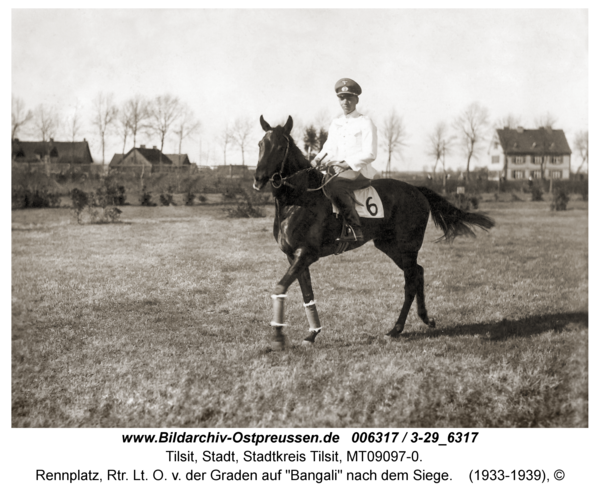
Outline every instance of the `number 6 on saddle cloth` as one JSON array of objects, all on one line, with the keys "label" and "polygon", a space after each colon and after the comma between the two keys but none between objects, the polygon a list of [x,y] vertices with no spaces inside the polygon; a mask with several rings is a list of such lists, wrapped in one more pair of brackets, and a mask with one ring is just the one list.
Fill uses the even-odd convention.
[{"label": "number 6 on saddle cloth", "polygon": [[[366,188],[353,191],[356,202],[355,207],[359,217],[370,218],[375,219],[380,218],[384,218],[384,208],[378,193],[372,186]],[[333,205],[333,212],[339,215],[339,211],[335,205]]]}]

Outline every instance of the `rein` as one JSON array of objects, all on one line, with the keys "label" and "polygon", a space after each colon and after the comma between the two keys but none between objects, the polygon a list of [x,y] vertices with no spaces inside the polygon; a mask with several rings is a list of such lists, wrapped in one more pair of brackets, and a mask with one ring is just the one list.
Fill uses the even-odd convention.
[{"label": "rein", "polygon": [[[281,164],[280,170],[272,175],[269,181],[275,189],[279,189],[283,184],[293,189],[298,188],[289,182],[290,179],[298,174],[310,171],[312,168],[303,169],[287,177],[283,177],[282,175],[289,150],[290,144],[289,137],[284,134],[284,136],[287,142],[285,154]],[[326,165],[321,168],[326,170],[324,181],[319,187],[312,189],[307,188],[306,192],[313,192],[321,190],[335,178],[346,170],[343,168],[334,174],[327,176],[330,169],[337,165]],[[315,169],[320,170],[319,168],[314,168]]]}]

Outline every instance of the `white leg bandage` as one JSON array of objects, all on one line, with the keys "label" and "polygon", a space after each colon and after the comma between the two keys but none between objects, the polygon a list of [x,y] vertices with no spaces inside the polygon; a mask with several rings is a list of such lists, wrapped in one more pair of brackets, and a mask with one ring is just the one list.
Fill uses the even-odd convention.
[{"label": "white leg bandage", "polygon": [[321,331],[322,329],[319,319],[315,301],[312,300],[308,303],[304,303],[304,307],[309,324],[309,330],[317,333]]},{"label": "white leg bandage", "polygon": [[288,325],[284,323],[284,302],[287,295],[283,294],[281,295],[272,295],[271,297],[273,300],[273,309],[274,313],[273,317],[273,321],[271,322],[271,326],[282,327]]}]

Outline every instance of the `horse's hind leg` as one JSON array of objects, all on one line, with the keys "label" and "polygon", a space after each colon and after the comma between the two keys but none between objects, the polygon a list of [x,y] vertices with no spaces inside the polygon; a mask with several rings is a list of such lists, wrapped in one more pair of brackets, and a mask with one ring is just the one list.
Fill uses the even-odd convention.
[{"label": "horse's hind leg", "polygon": [[312,345],[322,328],[319,319],[314,297],[309,269],[308,267],[298,275],[298,279],[302,293],[305,311],[309,324],[309,334],[302,342],[303,345]]},{"label": "horse's hind leg", "polygon": [[391,258],[397,266],[403,270],[405,279],[405,295],[403,304],[400,315],[393,329],[386,335],[390,337],[398,337],[404,329],[408,314],[415,297],[417,297],[418,314],[425,323],[431,326],[431,322],[428,317],[425,305],[423,268],[417,264],[417,260],[418,252],[401,252],[398,245],[395,241],[385,241],[377,240],[374,245]]},{"label": "horse's hind leg", "polygon": [[428,317],[427,310],[425,305],[424,282],[424,271],[423,267],[417,264],[418,274],[418,285],[416,299],[417,297],[417,308],[419,316],[425,324],[432,328],[435,328],[435,320]]}]

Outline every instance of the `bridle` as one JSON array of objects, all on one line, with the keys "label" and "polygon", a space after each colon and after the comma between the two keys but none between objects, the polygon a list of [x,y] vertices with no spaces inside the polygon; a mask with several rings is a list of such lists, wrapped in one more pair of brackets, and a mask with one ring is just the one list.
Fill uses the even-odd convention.
[{"label": "bridle", "polygon": [[[281,166],[279,171],[273,174],[269,180],[274,188],[278,189],[284,184],[291,185],[285,182],[288,180],[282,176],[282,175],[289,151],[290,143],[289,137],[287,135],[283,134],[287,142],[286,149],[283,160],[282,161]],[[278,176],[280,178],[275,178]]]},{"label": "bridle", "polygon": [[[279,189],[283,184],[292,188],[297,188],[289,182],[289,178],[299,173],[306,172],[312,169],[312,168],[303,169],[287,177],[283,177],[282,175],[287,158],[290,146],[290,141],[288,135],[282,134],[286,140],[286,150],[279,171],[273,174],[268,181],[270,182],[275,189]],[[325,175],[324,182],[318,188],[310,189],[306,189],[307,192],[312,192],[321,190],[332,180],[346,170],[343,168],[330,176]],[[324,165],[322,169],[327,169],[331,166]]]}]

